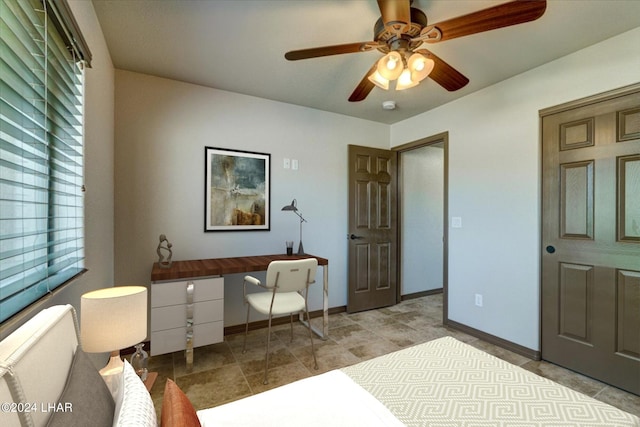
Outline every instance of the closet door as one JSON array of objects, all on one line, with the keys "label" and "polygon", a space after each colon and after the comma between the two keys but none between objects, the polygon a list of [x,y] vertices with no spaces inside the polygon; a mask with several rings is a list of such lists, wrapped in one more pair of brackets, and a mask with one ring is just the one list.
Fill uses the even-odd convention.
[{"label": "closet door", "polygon": [[640,92],[636,92],[615,94],[603,99],[544,116],[542,120],[542,160],[543,164],[542,199],[542,358],[640,395]]}]

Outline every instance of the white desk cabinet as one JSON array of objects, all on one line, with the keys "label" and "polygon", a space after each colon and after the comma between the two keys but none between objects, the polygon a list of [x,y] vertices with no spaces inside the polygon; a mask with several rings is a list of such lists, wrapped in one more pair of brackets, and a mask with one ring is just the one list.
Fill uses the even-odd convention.
[{"label": "white desk cabinet", "polygon": [[151,348],[150,352],[152,356],[186,349],[189,354],[193,348],[223,341],[224,285],[224,280],[221,276],[216,278],[188,279],[155,283],[151,283]]}]

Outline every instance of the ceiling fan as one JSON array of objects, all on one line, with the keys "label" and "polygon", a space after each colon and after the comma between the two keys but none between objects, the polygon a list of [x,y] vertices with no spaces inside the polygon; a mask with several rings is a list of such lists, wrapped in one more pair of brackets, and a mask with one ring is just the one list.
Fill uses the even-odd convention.
[{"label": "ceiling fan", "polygon": [[350,53],[365,52],[376,49],[386,55],[374,63],[357,86],[349,98],[350,103],[364,100],[375,86],[388,90],[390,81],[397,80],[395,86],[397,91],[418,85],[427,76],[449,91],[456,91],[465,86],[469,81],[465,76],[427,49],[420,47],[425,43],[436,43],[452,39],[536,20],[544,14],[546,7],[546,0],[516,0],[471,13],[434,24],[428,24],[426,14],[419,9],[411,7],[412,0],[377,0],[381,15],[374,26],[374,36],[373,41],[360,42],[290,51],[285,54],[285,58],[290,61]]}]

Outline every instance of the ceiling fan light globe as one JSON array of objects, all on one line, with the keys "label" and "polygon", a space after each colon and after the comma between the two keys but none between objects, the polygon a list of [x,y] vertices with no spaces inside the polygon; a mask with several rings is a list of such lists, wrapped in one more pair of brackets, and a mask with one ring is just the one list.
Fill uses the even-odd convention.
[{"label": "ceiling fan light globe", "polygon": [[397,52],[394,51],[390,52],[378,61],[377,70],[379,74],[383,77],[388,80],[394,80],[399,77],[403,70],[402,61],[402,56]]},{"label": "ceiling fan light globe", "polygon": [[413,78],[413,74],[407,67],[402,73],[398,79],[396,85],[396,90],[404,90],[415,86],[419,84],[420,80]]},{"label": "ceiling fan light globe", "polygon": [[429,75],[435,66],[435,62],[431,59],[426,57],[419,53],[412,54],[407,63],[408,68],[411,70],[412,76],[412,80],[421,81]]},{"label": "ceiling fan light globe", "polygon": [[387,90],[389,89],[389,80],[385,78],[376,70],[375,72],[368,76],[368,80],[378,87],[382,89]]}]

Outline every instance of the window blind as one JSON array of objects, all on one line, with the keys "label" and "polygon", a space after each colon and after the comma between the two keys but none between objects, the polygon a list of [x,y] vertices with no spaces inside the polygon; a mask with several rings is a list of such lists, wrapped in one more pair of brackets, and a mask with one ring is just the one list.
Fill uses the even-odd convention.
[{"label": "window blind", "polygon": [[54,0],[0,0],[1,57],[0,94],[0,322],[7,319],[84,270],[83,167],[83,87],[82,54],[73,46],[71,32],[78,29],[67,30]]}]

